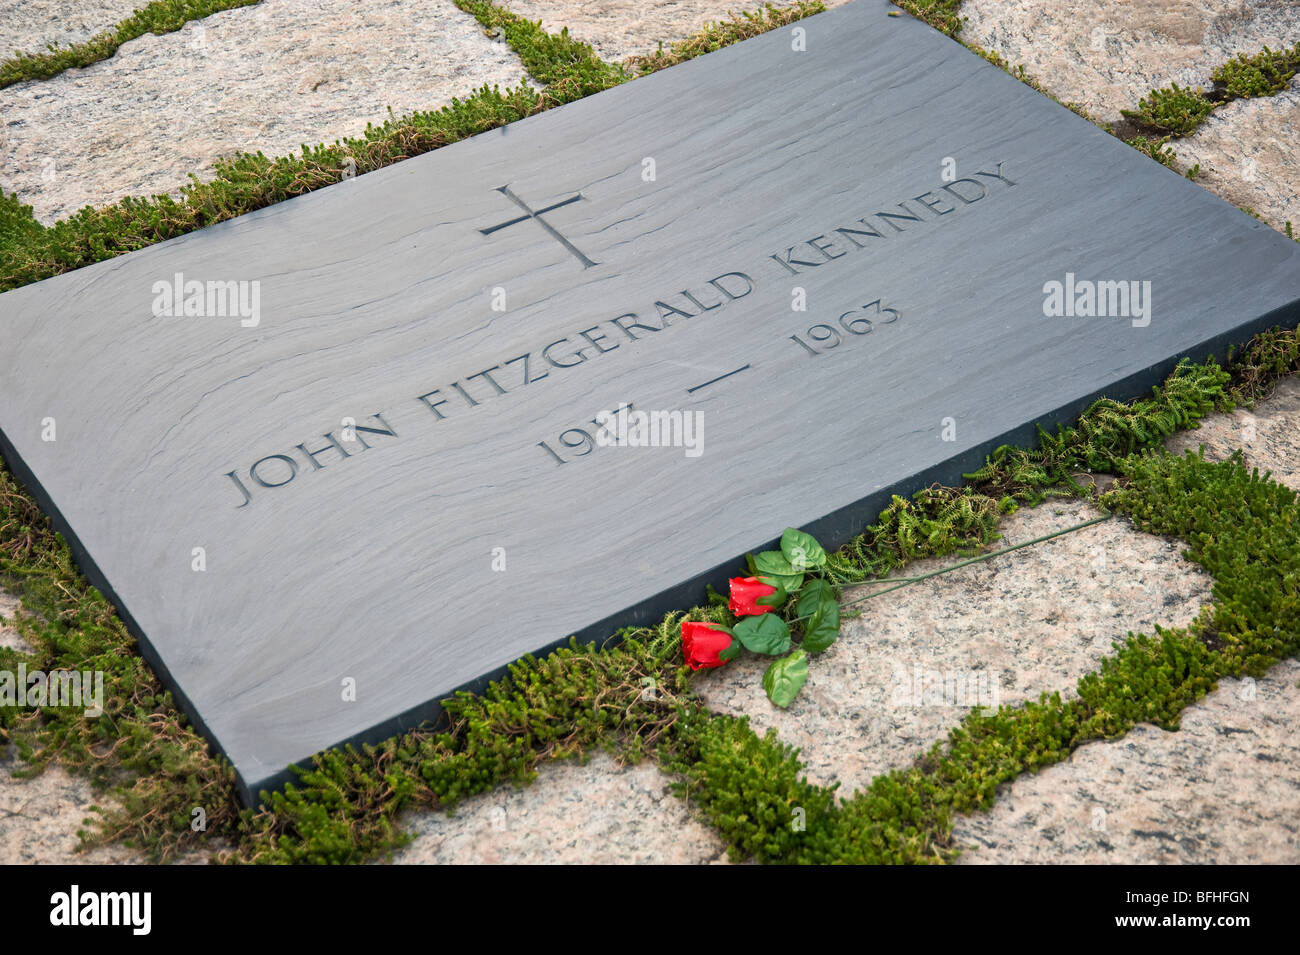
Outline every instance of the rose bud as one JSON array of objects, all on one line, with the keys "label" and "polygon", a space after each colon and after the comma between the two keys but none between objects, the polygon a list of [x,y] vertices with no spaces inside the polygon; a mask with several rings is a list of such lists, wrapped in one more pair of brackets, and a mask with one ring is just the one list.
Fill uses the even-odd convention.
[{"label": "rose bud", "polygon": [[686,662],[694,670],[719,667],[729,662],[719,656],[732,644],[733,638],[731,634],[716,624],[698,622],[683,622],[681,626],[683,651]]},{"label": "rose bud", "polygon": [[[739,616],[756,615],[768,612],[776,608],[773,604],[781,601],[770,601],[758,602],[763,598],[767,598],[778,593],[780,588],[771,585],[756,577],[732,578],[730,582],[730,599],[728,605],[731,612]],[[780,599],[784,599],[783,592]]]}]

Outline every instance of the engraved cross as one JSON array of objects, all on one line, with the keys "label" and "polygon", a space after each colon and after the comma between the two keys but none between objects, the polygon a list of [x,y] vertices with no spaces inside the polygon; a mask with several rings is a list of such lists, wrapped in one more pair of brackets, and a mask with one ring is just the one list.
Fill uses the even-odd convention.
[{"label": "engraved cross", "polygon": [[567,238],[541,217],[544,214],[584,198],[580,193],[542,209],[534,210],[511,191],[509,184],[496,189],[523,210],[526,214],[488,228],[480,229],[481,234],[488,235],[505,228],[530,219],[535,221],[583,263],[584,269],[599,264],[589,258],[572,244]]}]

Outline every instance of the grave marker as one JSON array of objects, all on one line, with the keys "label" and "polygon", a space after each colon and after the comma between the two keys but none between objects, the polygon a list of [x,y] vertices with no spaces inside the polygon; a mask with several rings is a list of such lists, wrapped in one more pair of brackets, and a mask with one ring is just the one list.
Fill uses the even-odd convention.
[{"label": "grave marker", "polygon": [[286,766],[343,741],[377,740],[438,713],[438,699],[497,673],[519,656],[689,606],[792,524],[834,545],[861,531],[890,500],[936,480],[956,482],[998,444],[1032,442],[1035,424],[1070,420],[1101,394],[1128,399],[1159,383],[1183,354],[1201,358],[1272,324],[1300,322],[1300,247],[1018,82],[927,26],[871,0],[801,21],[803,44],[781,29],[587,99],[247,216],[0,296],[0,429],[5,457],[65,532],[90,579],[110,595],[163,680],[237,769],[245,794],[289,779]]}]

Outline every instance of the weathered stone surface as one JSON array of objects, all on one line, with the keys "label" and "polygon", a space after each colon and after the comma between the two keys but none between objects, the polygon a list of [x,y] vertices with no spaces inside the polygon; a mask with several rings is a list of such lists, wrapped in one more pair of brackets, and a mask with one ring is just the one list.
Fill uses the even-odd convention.
[{"label": "weathered stone surface", "polygon": [[[1209,89],[1212,70],[1237,54],[1293,46],[1300,38],[1300,7],[1288,0],[1239,0],[1229,5],[1210,0],[1141,0],[1123,4],[1102,0],[967,0],[962,6],[965,40],[1002,54],[1012,65],[1023,64],[1031,75],[1064,101],[1078,103],[1103,122],[1120,123],[1122,109],[1134,109],[1152,89],[1174,84]],[[1199,184],[1237,206],[1252,209],[1279,232],[1289,220],[1300,229],[1300,82],[1293,81],[1290,89],[1275,96],[1229,103],[1216,109],[1193,136],[1171,142],[1179,172],[1200,164]]]},{"label": "weathered stone surface", "polygon": [[525,77],[509,46],[487,38],[475,20],[446,0],[379,0],[361,5],[342,0],[265,0],[255,6],[223,11],[162,36],[147,35],[124,45],[111,59],[43,81],[23,83],[0,90],[0,182],[33,208],[39,221],[50,223],[88,205],[178,190],[193,175],[210,179],[216,157],[247,151],[278,157],[312,144],[363,134],[367,125],[416,110],[435,109],[484,85],[513,86]]},{"label": "weathered stone surface", "polygon": [[89,782],[55,766],[33,779],[17,779],[12,776],[14,765],[10,756],[0,763],[0,865],[60,863],[89,864],[110,864],[145,861],[142,855],[119,846],[107,847],[85,852],[77,851],[80,844],[77,834],[95,801]]},{"label": "weathered stone surface", "polygon": [[1092,742],[1077,749],[1068,761],[1019,778],[1003,788],[989,813],[956,817],[955,841],[971,849],[961,860],[968,863],[1253,864],[1296,864],[1300,859],[1300,747],[1295,729],[1300,723],[1300,662],[1288,659],[1257,681],[1224,679],[1217,690],[1185,711],[1178,732],[1141,724],[1119,740]]},{"label": "weathered stone surface", "polygon": [[1121,4],[1108,0],[965,0],[960,9],[965,21],[961,38],[1002,54],[1012,65],[1023,64],[1027,71],[1061,99],[1079,104],[1103,121],[1119,122],[1122,109],[1136,109],[1138,101],[1152,90],[1175,82],[1182,86],[1209,88],[1211,70],[1237,54],[1258,52],[1265,44],[1274,50],[1300,41],[1300,8],[1288,0],[1235,0],[1227,5],[1219,0],[1133,0]]},{"label": "weathered stone surface", "polygon": [[[1131,630],[1151,633],[1154,625],[1186,625],[1210,597],[1210,577],[1181,556],[1182,544],[1136,531],[1127,521],[1116,518],[861,602],[862,616],[845,624],[839,642],[811,660],[809,682],[787,711],[772,706],[760,684],[766,661],[751,654],[695,682],[711,710],[749,716],[757,733],[774,725],[783,741],[800,747],[809,777],[822,785],[839,780],[841,796],[847,796],[882,772],[907,766],[976,707],[1012,704],[1053,692],[1072,698],[1078,678],[1092,671]],[[1101,516],[1096,507],[1068,500],[1021,511],[1003,520],[1001,548],[1022,543]],[[960,561],[956,557],[915,562],[895,576],[915,577]],[[846,604],[890,585],[882,583],[846,591]]]},{"label": "weathered stone surface", "polygon": [[421,813],[404,820],[418,836],[394,856],[394,863],[404,864],[704,864],[727,861],[726,850],[716,834],[692,816],[685,802],[670,793],[669,780],[652,761],[620,768],[608,755],[598,754],[585,765],[567,760],[546,762],[540,766],[538,778],[524,788],[505,786],[462,803],[453,813]]},{"label": "weathered stone surface", "polygon": [[1234,101],[1217,108],[1192,137],[1174,143],[1180,167],[1201,166],[1196,182],[1239,207],[1250,209],[1281,232],[1290,222],[1294,235],[1300,235],[1300,79],[1293,79],[1290,88],[1273,96]]},{"label": "weathered stone surface", "polygon": [[14,627],[13,622],[18,612],[20,605],[18,598],[0,588],[0,618],[4,618],[0,625],[0,647],[7,647],[26,652],[30,649]]},{"label": "weathered stone surface", "polygon": [[64,0],[0,0],[0,60],[8,59],[15,53],[34,54],[44,52],[49,44],[65,46],[86,41],[97,34],[114,27],[139,7],[143,7],[149,0],[79,0],[75,4]]},{"label": "weathered stone surface", "polygon": [[[17,759],[10,748],[0,747],[0,865],[86,864],[92,865],[148,864],[150,860],[144,851],[118,843],[83,849],[78,831],[92,831],[97,816],[91,807],[115,805],[109,793],[94,790],[89,780],[54,764],[32,777],[14,777],[14,771],[30,768]],[[188,865],[207,864],[212,853],[228,850],[230,844],[216,837],[203,849],[187,851],[172,858],[171,864]]]},{"label": "weathered stone surface", "polygon": [[1171,452],[1178,453],[1203,447],[1209,460],[1222,460],[1240,448],[1246,466],[1269,472],[1279,482],[1300,492],[1300,379],[1292,377],[1283,380],[1268,397],[1256,403],[1255,409],[1238,408],[1231,414],[1219,414],[1205,418],[1198,429],[1176,433],[1164,443]]},{"label": "weathered stone surface", "polygon": [[17,778],[12,775],[15,769],[27,768],[15,756],[11,747],[0,744],[0,864],[115,864],[146,861],[144,854],[119,845],[80,851],[78,831],[92,814],[90,808],[104,797],[95,793],[87,779],[73,775],[55,764],[33,778]]},{"label": "weathered stone surface", "polygon": [[[998,443],[1030,441],[1034,423],[1071,419],[1101,392],[1128,398],[1162,379],[1177,359],[1238,340],[1300,299],[1300,247],[1146,159],[920,23],[865,0],[805,21],[806,51],[780,31],[329,189],[0,297],[0,341],[15,370],[0,400],[8,456],[72,539],[80,560],[142,638],[143,652],[252,788],[285,779],[287,764],[345,740],[383,736],[437,712],[436,700],[527,653],[687,606],[790,524],[834,543],[858,532],[896,492],[961,476]],[[577,435],[600,412],[630,399],[638,409],[703,415],[706,446],[609,449]],[[1045,285],[1079,280],[1150,283],[1149,309],[1107,318],[1045,318]],[[157,312],[175,278],[236,285],[247,314],[168,317]],[[896,82],[919,59],[931,65],[915,82]]]}]

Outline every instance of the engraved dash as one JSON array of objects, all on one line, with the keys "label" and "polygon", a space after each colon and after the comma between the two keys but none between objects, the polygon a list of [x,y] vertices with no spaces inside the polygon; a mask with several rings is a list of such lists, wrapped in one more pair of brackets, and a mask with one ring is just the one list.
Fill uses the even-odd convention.
[{"label": "engraved dash", "polygon": [[750,368],[750,364],[745,365],[696,386],[686,389],[688,394],[700,390],[741,372]]}]

